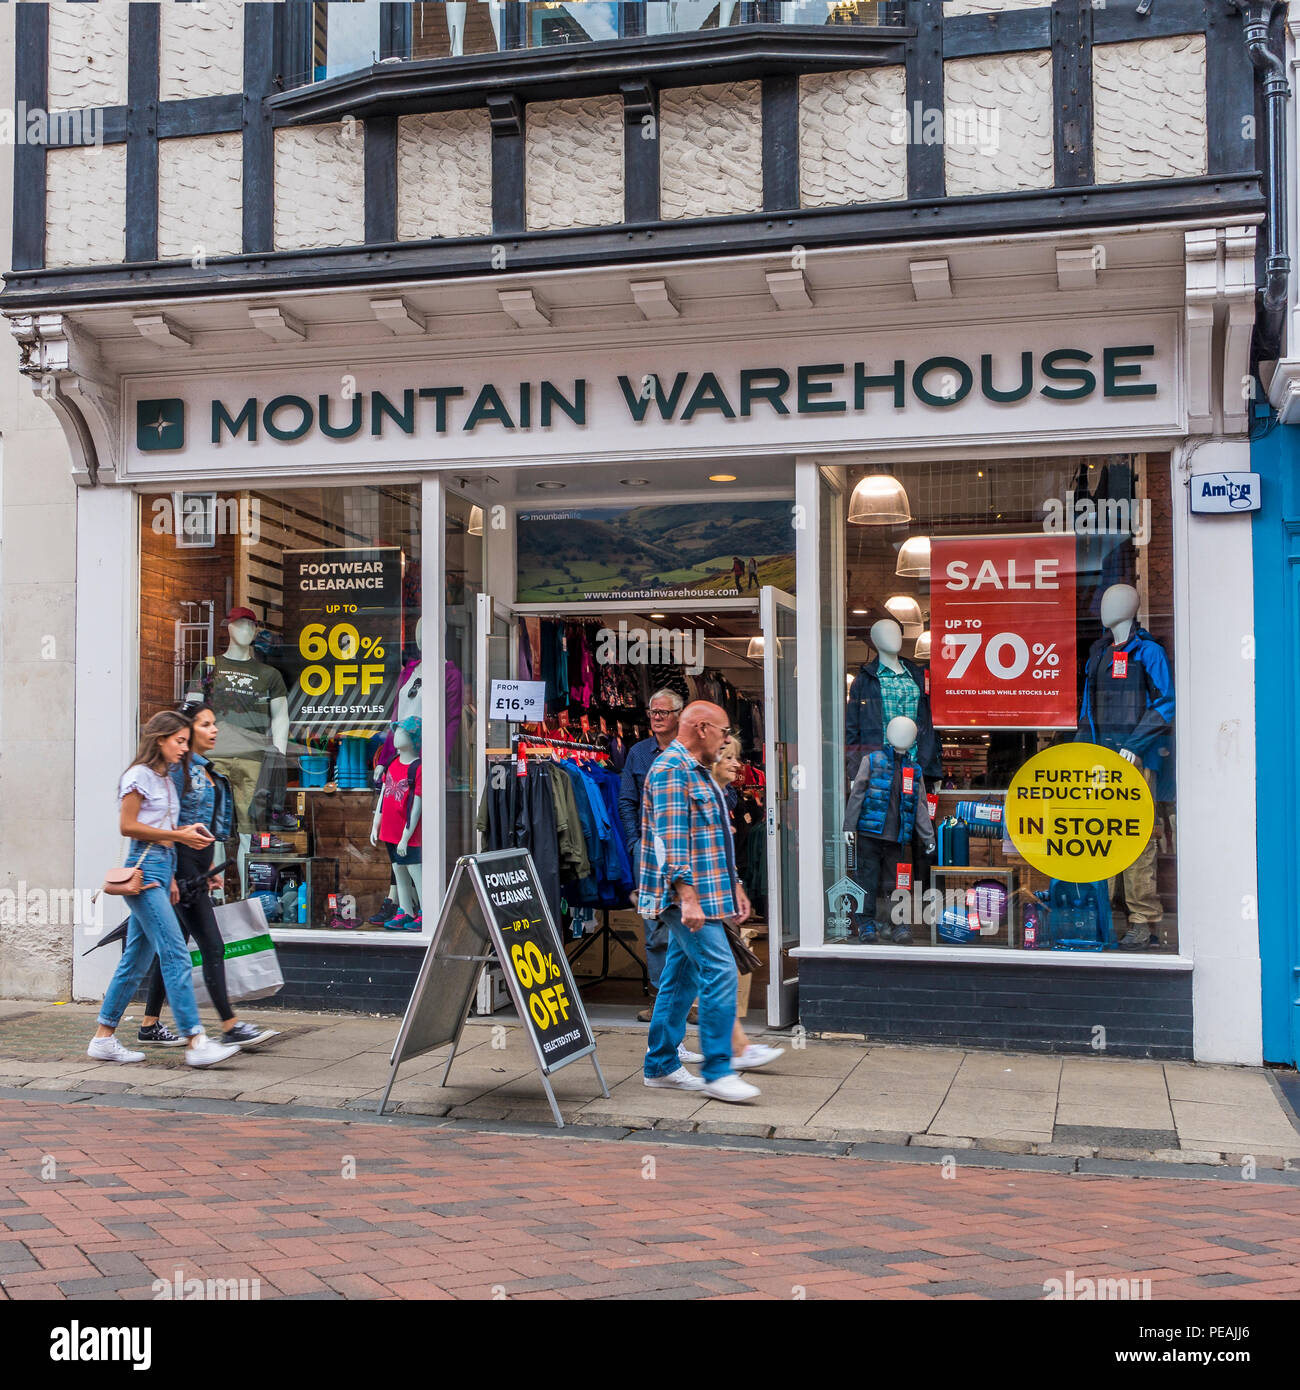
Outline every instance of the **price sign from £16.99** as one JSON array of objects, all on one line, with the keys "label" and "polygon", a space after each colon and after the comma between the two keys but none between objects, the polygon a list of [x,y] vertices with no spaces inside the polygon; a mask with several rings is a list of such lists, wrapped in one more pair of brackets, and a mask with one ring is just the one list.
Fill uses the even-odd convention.
[{"label": "price sign from \u00a316.99", "polygon": [[295,728],[339,726],[378,726],[392,716],[402,664],[402,551],[396,547],[287,551],[283,554],[284,658],[290,689],[290,719]]},{"label": "price sign from \u00a316.99", "polygon": [[1027,535],[936,538],[931,541],[931,701],[934,724],[939,727],[1020,728],[1073,728],[1077,720],[1075,537],[1034,533]]},{"label": "price sign from \u00a316.99", "polygon": [[545,718],[545,682],[492,680],[490,685],[489,702],[489,715],[491,719],[515,722],[539,722]]}]

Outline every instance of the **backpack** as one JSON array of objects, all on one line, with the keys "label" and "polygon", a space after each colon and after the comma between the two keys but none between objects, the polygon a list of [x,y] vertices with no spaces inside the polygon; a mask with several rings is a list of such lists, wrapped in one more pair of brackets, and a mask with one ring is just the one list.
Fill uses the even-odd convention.
[{"label": "backpack", "polygon": [[1044,944],[1053,949],[1100,950],[1115,948],[1108,882],[1104,879],[1097,882],[1078,884],[1055,880],[1036,895],[1046,908],[1045,939]]}]

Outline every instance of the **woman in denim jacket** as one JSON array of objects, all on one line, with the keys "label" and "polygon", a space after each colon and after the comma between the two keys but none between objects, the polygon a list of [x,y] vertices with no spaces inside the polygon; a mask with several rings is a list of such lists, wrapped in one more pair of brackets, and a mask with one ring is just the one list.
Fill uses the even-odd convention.
[{"label": "woman in denim jacket", "polygon": [[[180,712],[190,723],[190,756],[172,767],[170,776],[179,797],[181,821],[206,826],[214,839],[200,850],[178,845],[176,875],[178,894],[176,914],[185,937],[194,941],[200,949],[205,987],[223,1023],[222,1042],[252,1048],[279,1034],[239,1020],[229,1002],[224,969],[224,947],[209,891],[225,870],[212,870],[215,845],[227,841],[232,830],[233,800],[229,781],[205,757],[215,745],[218,729],[213,709],[204,703],[185,705]],[[158,1020],[165,993],[160,964],[156,959],[151,973],[144,1015],[136,1041],[170,1047],[183,1042]]]}]

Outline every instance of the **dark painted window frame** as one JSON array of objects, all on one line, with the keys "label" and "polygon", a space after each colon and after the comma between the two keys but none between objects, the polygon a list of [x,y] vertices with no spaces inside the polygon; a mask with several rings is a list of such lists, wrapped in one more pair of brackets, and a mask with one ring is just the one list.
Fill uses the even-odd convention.
[{"label": "dark painted window frame", "polygon": [[[377,111],[367,122],[365,245],[303,252],[272,252],[274,128],[307,120],[296,93],[279,92],[295,40],[293,11],[309,7],[252,2],[244,8],[245,92],[224,96],[157,102],[157,47],[133,32],[128,61],[133,99],[148,89],[151,66],[154,121],[131,121],[131,107],[101,107],[105,143],[126,142],[134,173],[129,252],[138,258],[122,265],[44,270],[44,203],[44,148],[23,145],[16,151],[13,270],[7,277],[6,301],[130,284],[134,293],[258,285],[271,275],[321,283],[403,275],[484,273],[493,245],[510,242],[512,268],[701,254],[723,227],[730,250],[813,243],[988,232],[1002,225],[1091,223],[1128,216],[1167,217],[1262,210],[1255,150],[1240,139],[1240,116],[1255,110],[1254,76],[1235,20],[1214,0],[1139,17],[1130,6],[1093,10],[1091,0],[1063,0],[1059,7],[939,20],[941,0],[906,0],[907,28],[883,30],[760,25],[678,37],[659,74],[628,79],[629,55],[645,56],[659,40],[640,37],[596,45],[575,64],[573,51],[533,49],[461,60],[378,65],[363,75],[420,72],[438,87],[436,110],[494,105],[494,230],[491,236],[397,243],[394,113]],[[797,162],[774,160],[775,147],[797,131],[797,73],[906,62],[909,100],[941,106],[943,59],[1049,48],[1053,54],[1059,186],[1039,193],[946,200],[942,191],[942,147],[909,143],[908,201],[831,209],[799,209]],[[662,86],[718,80],[716,59],[723,51],[763,80],[764,212],[750,216],[663,222],[647,196],[629,197],[623,225],[544,233],[523,231],[521,149],[528,101],[595,90],[622,91],[628,134]],[[1091,185],[1090,113],[1081,97],[1093,43],[1206,33],[1210,163],[1207,177],[1100,188]],[[157,140],[238,131],[244,134],[244,254],[210,259],[207,266],[155,261]],[[45,102],[48,22],[45,5],[18,6],[17,91],[35,106]],[[648,191],[647,141],[625,140],[626,172]],[[1083,117],[1085,130],[1070,167],[1060,168],[1063,129]],[[403,42],[392,6],[390,39],[395,48]]]}]

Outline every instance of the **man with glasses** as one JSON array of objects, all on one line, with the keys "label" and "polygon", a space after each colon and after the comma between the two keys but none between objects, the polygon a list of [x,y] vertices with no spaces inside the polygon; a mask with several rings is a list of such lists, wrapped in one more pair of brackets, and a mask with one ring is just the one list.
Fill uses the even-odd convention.
[{"label": "man with glasses", "polygon": [[[683,704],[681,697],[673,689],[656,690],[649,700],[650,737],[637,743],[630,749],[622,771],[618,804],[625,842],[634,873],[640,861],[642,831],[641,820],[643,787],[651,765],[676,737]],[[646,960],[652,994],[656,994],[668,947],[668,931],[653,918],[646,918],[644,922]],[[654,1002],[638,1014],[638,1021],[650,1022]]]},{"label": "man with glasses", "polygon": [[[656,760],[645,779],[641,859],[639,868],[640,912],[668,927],[669,943],[651,1023],[643,1074],[646,1087],[695,1091],[729,1103],[755,1100],[760,1092],[733,1070],[732,1043],[737,1001],[737,969],[725,929],[727,922],[737,927],[749,917],[750,905],[737,874],[725,801],[711,771],[729,734],[726,711],[708,702],[695,701],[680,716],[678,736]],[[690,1073],[679,1058],[690,1007],[699,996],[699,1032],[703,1077]]]}]

